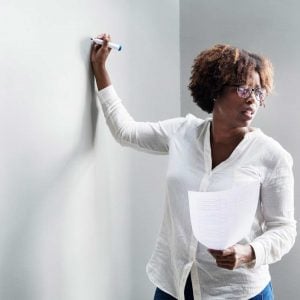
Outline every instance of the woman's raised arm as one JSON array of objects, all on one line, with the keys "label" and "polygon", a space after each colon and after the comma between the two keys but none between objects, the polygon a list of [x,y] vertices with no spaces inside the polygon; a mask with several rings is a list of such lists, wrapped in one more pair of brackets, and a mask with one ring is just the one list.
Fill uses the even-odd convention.
[{"label": "woman's raised arm", "polygon": [[113,87],[107,70],[105,65],[111,49],[107,46],[111,39],[109,34],[103,34],[98,36],[96,37],[104,40],[104,42],[102,46],[95,44],[92,45],[91,54],[91,61],[98,88],[97,96],[99,101],[98,106],[102,106],[103,112],[110,130],[116,141],[123,145],[130,146],[137,149],[152,152],[163,153],[167,153],[169,149],[169,140],[172,135],[183,122],[185,122],[186,118],[175,118],[159,122],[138,122],[133,119],[124,106]]}]

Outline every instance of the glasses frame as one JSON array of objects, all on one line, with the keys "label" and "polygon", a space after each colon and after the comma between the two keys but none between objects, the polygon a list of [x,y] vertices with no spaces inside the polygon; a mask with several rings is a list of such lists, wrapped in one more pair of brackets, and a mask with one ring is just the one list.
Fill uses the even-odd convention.
[{"label": "glasses frame", "polygon": [[[236,87],[236,91],[238,96],[243,99],[248,99],[252,94],[253,92],[256,101],[259,102],[259,105],[265,107],[265,105],[264,101],[267,95],[266,93],[266,89],[264,88],[251,88],[245,85],[240,85],[236,84],[234,85],[230,85],[228,86]],[[240,91],[239,88],[246,88],[248,91],[246,96],[243,96]],[[256,91],[260,91],[263,98],[259,99],[259,95],[257,95]]]}]

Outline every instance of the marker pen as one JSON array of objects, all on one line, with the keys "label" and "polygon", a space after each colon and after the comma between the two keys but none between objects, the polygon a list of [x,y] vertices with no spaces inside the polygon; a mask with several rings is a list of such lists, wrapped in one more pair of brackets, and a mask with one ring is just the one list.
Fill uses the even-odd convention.
[{"label": "marker pen", "polygon": [[[122,46],[118,44],[110,42],[108,44],[109,49],[110,48],[115,49],[119,51],[122,49]],[[91,38],[91,40],[97,44],[101,45],[103,44],[103,40],[101,39],[95,38]]]}]

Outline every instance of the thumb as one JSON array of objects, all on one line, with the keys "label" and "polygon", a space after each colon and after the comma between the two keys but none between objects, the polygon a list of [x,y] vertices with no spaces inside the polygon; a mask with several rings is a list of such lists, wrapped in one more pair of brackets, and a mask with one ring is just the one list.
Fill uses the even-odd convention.
[{"label": "thumb", "polygon": [[235,253],[235,249],[234,246],[230,246],[232,247],[228,247],[228,248],[223,250],[223,256],[227,256],[232,254]]}]

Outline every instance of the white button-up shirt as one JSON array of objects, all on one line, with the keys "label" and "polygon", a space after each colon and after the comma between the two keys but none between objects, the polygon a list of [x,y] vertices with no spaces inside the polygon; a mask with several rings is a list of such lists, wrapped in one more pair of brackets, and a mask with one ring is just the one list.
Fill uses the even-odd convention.
[{"label": "white button-up shirt", "polygon": [[[247,133],[243,139],[228,158],[213,169],[212,164],[210,140],[211,119],[202,120],[192,115],[158,122],[136,122],[129,114],[112,86],[96,92],[99,100],[98,107],[101,104],[107,123],[115,139],[121,144],[149,152],[168,154],[167,187],[164,214],[154,251],[146,269],[150,280],[158,287],[179,300],[183,300],[186,280],[190,272],[195,300],[204,299],[248,299],[259,293],[270,281],[268,265],[277,261],[292,248],[296,235],[296,223],[294,218],[292,158],[289,153],[282,148],[280,144],[257,129]],[[189,210],[188,191],[217,191],[229,189],[235,185],[259,179],[261,186],[259,203],[251,230],[239,243],[252,245],[257,259],[250,264],[242,266],[234,270],[219,268],[205,246],[196,241],[192,231]]]}]

